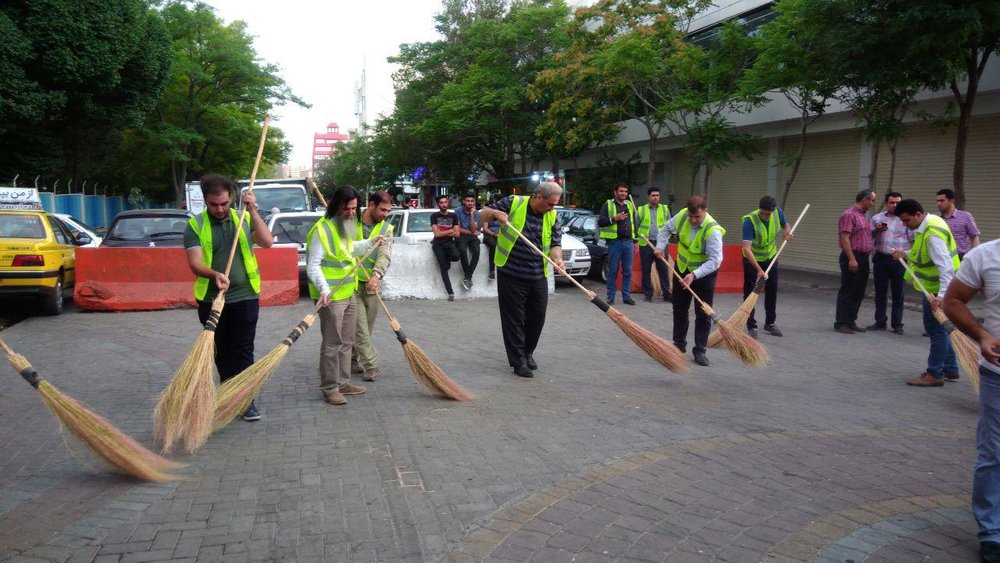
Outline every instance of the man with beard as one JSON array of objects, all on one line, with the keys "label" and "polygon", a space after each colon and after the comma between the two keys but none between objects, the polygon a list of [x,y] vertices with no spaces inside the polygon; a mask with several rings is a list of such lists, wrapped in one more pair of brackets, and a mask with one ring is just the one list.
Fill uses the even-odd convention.
[{"label": "man with beard", "polygon": [[439,265],[441,277],[448,296],[448,301],[454,301],[454,293],[450,279],[449,271],[453,256],[458,253],[456,241],[460,235],[460,229],[456,214],[449,210],[449,197],[445,195],[439,195],[436,201],[439,211],[431,215],[430,222],[434,237],[432,241],[432,249]]},{"label": "man with beard", "polygon": [[370,247],[381,243],[384,238],[381,234],[373,239],[355,240],[359,228],[356,219],[358,194],[351,186],[338,188],[329,200],[326,215],[313,226],[307,237],[307,271],[310,295],[321,307],[319,311],[322,336],[319,367],[321,388],[325,401],[336,406],[347,403],[345,396],[366,393],[366,387],[350,384],[350,368],[351,350],[355,343],[357,319],[357,308],[354,296],[357,284],[356,256],[363,255]]},{"label": "man with beard", "polygon": [[[231,208],[233,185],[227,178],[215,174],[204,176],[200,181],[206,210],[190,220],[184,234],[184,243],[190,269],[197,277],[194,288],[200,322],[204,326],[211,312],[212,304],[219,291],[225,291],[225,304],[218,322],[214,337],[217,352],[215,361],[221,381],[226,381],[254,363],[254,342],[259,311],[260,275],[250,239],[260,247],[267,248],[273,245],[272,235],[258,212],[252,191],[247,191],[241,198],[248,211],[241,225],[236,211]],[[242,418],[247,421],[257,421],[262,417],[252,401]],[[228,276],[224,273],[235,237],[240,240]]]},{"label": "man with beard", "polygon": [[[377,293],[381,290],[380,283],[390,264],[390,252],[391,246],[388,242],[379,245],[377,251],[363,260],[357,271],[358,285],[355,295],[355,301],[357,308],[357,321],[355,350],[360,368],[364,370],[364,381],[375,381],[380,374],[378,364],[378,352],[370,338],[379,307]],[[386,191],[376,191],[370,195],[367,207],[357,225],[356,240],[374,239],[380,236],[391,237],[391,227],[385,220],[392,208],[391,197]]]}]

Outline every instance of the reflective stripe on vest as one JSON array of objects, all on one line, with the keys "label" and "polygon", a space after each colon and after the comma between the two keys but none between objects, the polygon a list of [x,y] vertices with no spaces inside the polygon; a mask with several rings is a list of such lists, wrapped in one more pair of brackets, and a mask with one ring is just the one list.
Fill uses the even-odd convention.
[{"label": "reflective stripe on vest", "polygon": [[[618,239],[618,224],[613,222],[607,226],[600,228],[600,237],[610,239]],[[636,226],[634,221],[635,213],[635,209],[630,200],[626,200],[625,205],[629,215],[628,219],[631,227],[631,239],[635,239],[636,235]],[[607,200],[606,203],[609,221],[615,215],[617,208],[614,203],[614,200]]]},{"label": "reflective stripe on vest", "polygon": [[751,249],[755,258],[759,262],[769,260],[777,254],[777,246],[776,242],[778,229],[780,222],[778,216],[777,209],[772,211],[766,226],[760,218],[760,210],[758,209],[753,212],[743,216],[743,220],[750,219],[754,232],[754,238],[751,244]]},{"label": "reflective stripe on vest", "polygon": [[678,234],[678,251],[677,264],[680,272],[692,272],[706,262],[708,258],[705,248],[705,243],[709,235],[716,230],[720,231],[720,236],[725,236],[726,230],[717,223],[712,216],[706,213],[702,221],[701,229],[692,241],[690,235],[692,227],[687,217],[688,212],[686,208],[677,214],[675,221],[675,229]]},{"label": "reflective stripe on vest", "polygon": [[[376,262],[377,250],[368,255],[361,263],[357,271],[357,275],[360,281],[366,282],[371,279],[372,272]],[[373,239],[380,235],[386,230],[392,227],[383,221],[374,225],[368,238]],[[361,240],[364,238],[363,231],[363,223],[360,219],[357,223],[357,240]]]},{"label": "reflective stripe on vest", "polygon": [[[502,224],[498,236],[498,242],[493,263],[498,267],[503,267],[506,263],[510,253],[518,239],[517,234],[508,225],[515,227],[519,231],[523,231],[526,220],[530,196],[513,196],[510,211],[508,215],[508,224]],[[542,225],[542,239],[541,250],[547,255],[551,248],[551,232],[556,220],[556,216],[554,210],[543,214]],[[543,271],[544,276],[549,277],[550,268],[547,260],[542,259]]]},{"label": "reflective stripe on vest", "polygon": [[[246,229],[242,228],[237,229],[240,251],[250,286],[256,294],[260,294],[260,275],[257,260],[248,241],[250,220],[249,214],[244,221]],[[189,219],[189,224],[198,236],[203,255],[203,263],[210,268],[212,267],[213,253],[211,222],[207,210]],[[194,293],[196,300],[200,301],[204,299],[208,290],[210,279],[198,276],[194,285]],[[230,209],[230,219],[235,226],[240,219],[234,209]]]},{"label": "reflective stripe on vest", "polygon": [[[651,226],[651,216],[649,212],[650,207],[648,203],[638,208],[637,213],[639,216],[639,224],[636,232],[639,246],[646,246],[646,241],[641,237],[648,237]],[[661,228],[670,216],[668,206],[664,204],[658,204],[656,215],[657,215],[657,229]]]},{"label": "reflective stripe on vest", "polygon": [[[357,286],[357,279],[351,271],[356,261],[347,246],[348,242],[341,238],[334,224],[327,218],[323,216],[312,228],[307,236],[307,256],[309,252],[308,247],[312,244],[313,234],[317,234],[324,251],[324,255],[320,265],[324,278],[332,292],[330,299],[336,301],[351,298]],[[318,299],[321,295],[318,288],[310,280],[309,287],[310,296],[314,299]]]},{"label": "reflective stripe on vest", "polygon": [[929,238],[933,236],[944,241],[948,250],[953,271],[958,270],[960,263],[954,238],[945,220],[935,215],[927,215],[925,220],[929,222],[924,232],[916,232],[913,245],[907,256],[908,260],[913,271],[913,277],[907,272],[903,277],[911,281],[914,276],[920,280],[927,291],[935,296],[940,290],[940,272],[930,256]]}]

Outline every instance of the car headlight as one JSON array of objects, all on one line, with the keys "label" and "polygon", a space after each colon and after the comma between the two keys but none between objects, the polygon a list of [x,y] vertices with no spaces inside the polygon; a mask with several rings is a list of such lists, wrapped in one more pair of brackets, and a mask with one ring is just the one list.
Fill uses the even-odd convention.
[{"label": "car headlight", "polygon": [[585,248],[581,249],[577,249],[576,254],[578,257],[584,257],[589,256],[589,249]]}]

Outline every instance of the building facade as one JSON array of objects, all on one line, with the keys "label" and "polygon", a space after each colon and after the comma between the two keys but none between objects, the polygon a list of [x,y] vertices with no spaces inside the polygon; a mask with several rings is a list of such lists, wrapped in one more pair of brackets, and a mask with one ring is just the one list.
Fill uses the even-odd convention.
[{"label": "building facade", "polygon": [[332,122],[327,125],[325,132],[314,134],[313,148],[312,153],[312,165],[313,175],[321,162],[333,156],[336,151],[336,145],[349,140],[349,135],[345,133],[340,133],[339,126],[336,122]]}]

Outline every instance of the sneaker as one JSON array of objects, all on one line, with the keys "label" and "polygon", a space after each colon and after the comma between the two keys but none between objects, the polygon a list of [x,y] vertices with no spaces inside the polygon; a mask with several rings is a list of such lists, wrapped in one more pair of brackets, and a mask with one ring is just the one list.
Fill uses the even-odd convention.
[{"label": "sneaker", "polygon": [[773,324],[765,324],[763,328],[764,331],[774,336],[778,337],[782,337],[783,333]]},{"label": "sneaker", "polygon": [[878,323],[874,323],[866,327],[866,330],[871,331],[885,331],[886,329],[886,325]]},{"label": "sneaker", "polygon": [[335,405],[342,405],[347,403],[347,401],[343,394],[339,390],[335,390],[328,393],[324,393],[324,399],[327,403]]},{"label": "sneaker", "polygon": [[461,283],[462,287],[466,290],[471,290],[472,284],[471,280],[467,278],[466,278],[461,281]]},{"label": "sneaker", "polygon": [[259,421],[261,418],[259,411],[256,407],[254,402],[252,400],[251,404],[246,411],[242,415],[243,420],[248,422]]},{"label": "sneaker", "polygon": [[446,299],[450,302],[452,302],[456,299],[455,298],[454,294],[448,294],[448,298]]},{"label": "sneaker", "polygon": [[342,395],[353,395],[364,394],[367,390],[364,386],[354,385],[350,383],[347,383],[340,386],[339,391]]},{"label": "sneaker", "polygon": [[754,340],[759,340],[759,333],[757,328],[749,328],[748,330],[747,328],[747,332]]},{"label": "sneaker", "polygon": [[488,276],[488,280],[493,281],[497,278],[496,277],[495,271],[490,271]]},{"label": "sneaker", "polygon": [[372,368],[365,371],[364,378],[363,376],[364,381],[372,382],[377,380],[380,374],[380,373],[378,368]]}]

